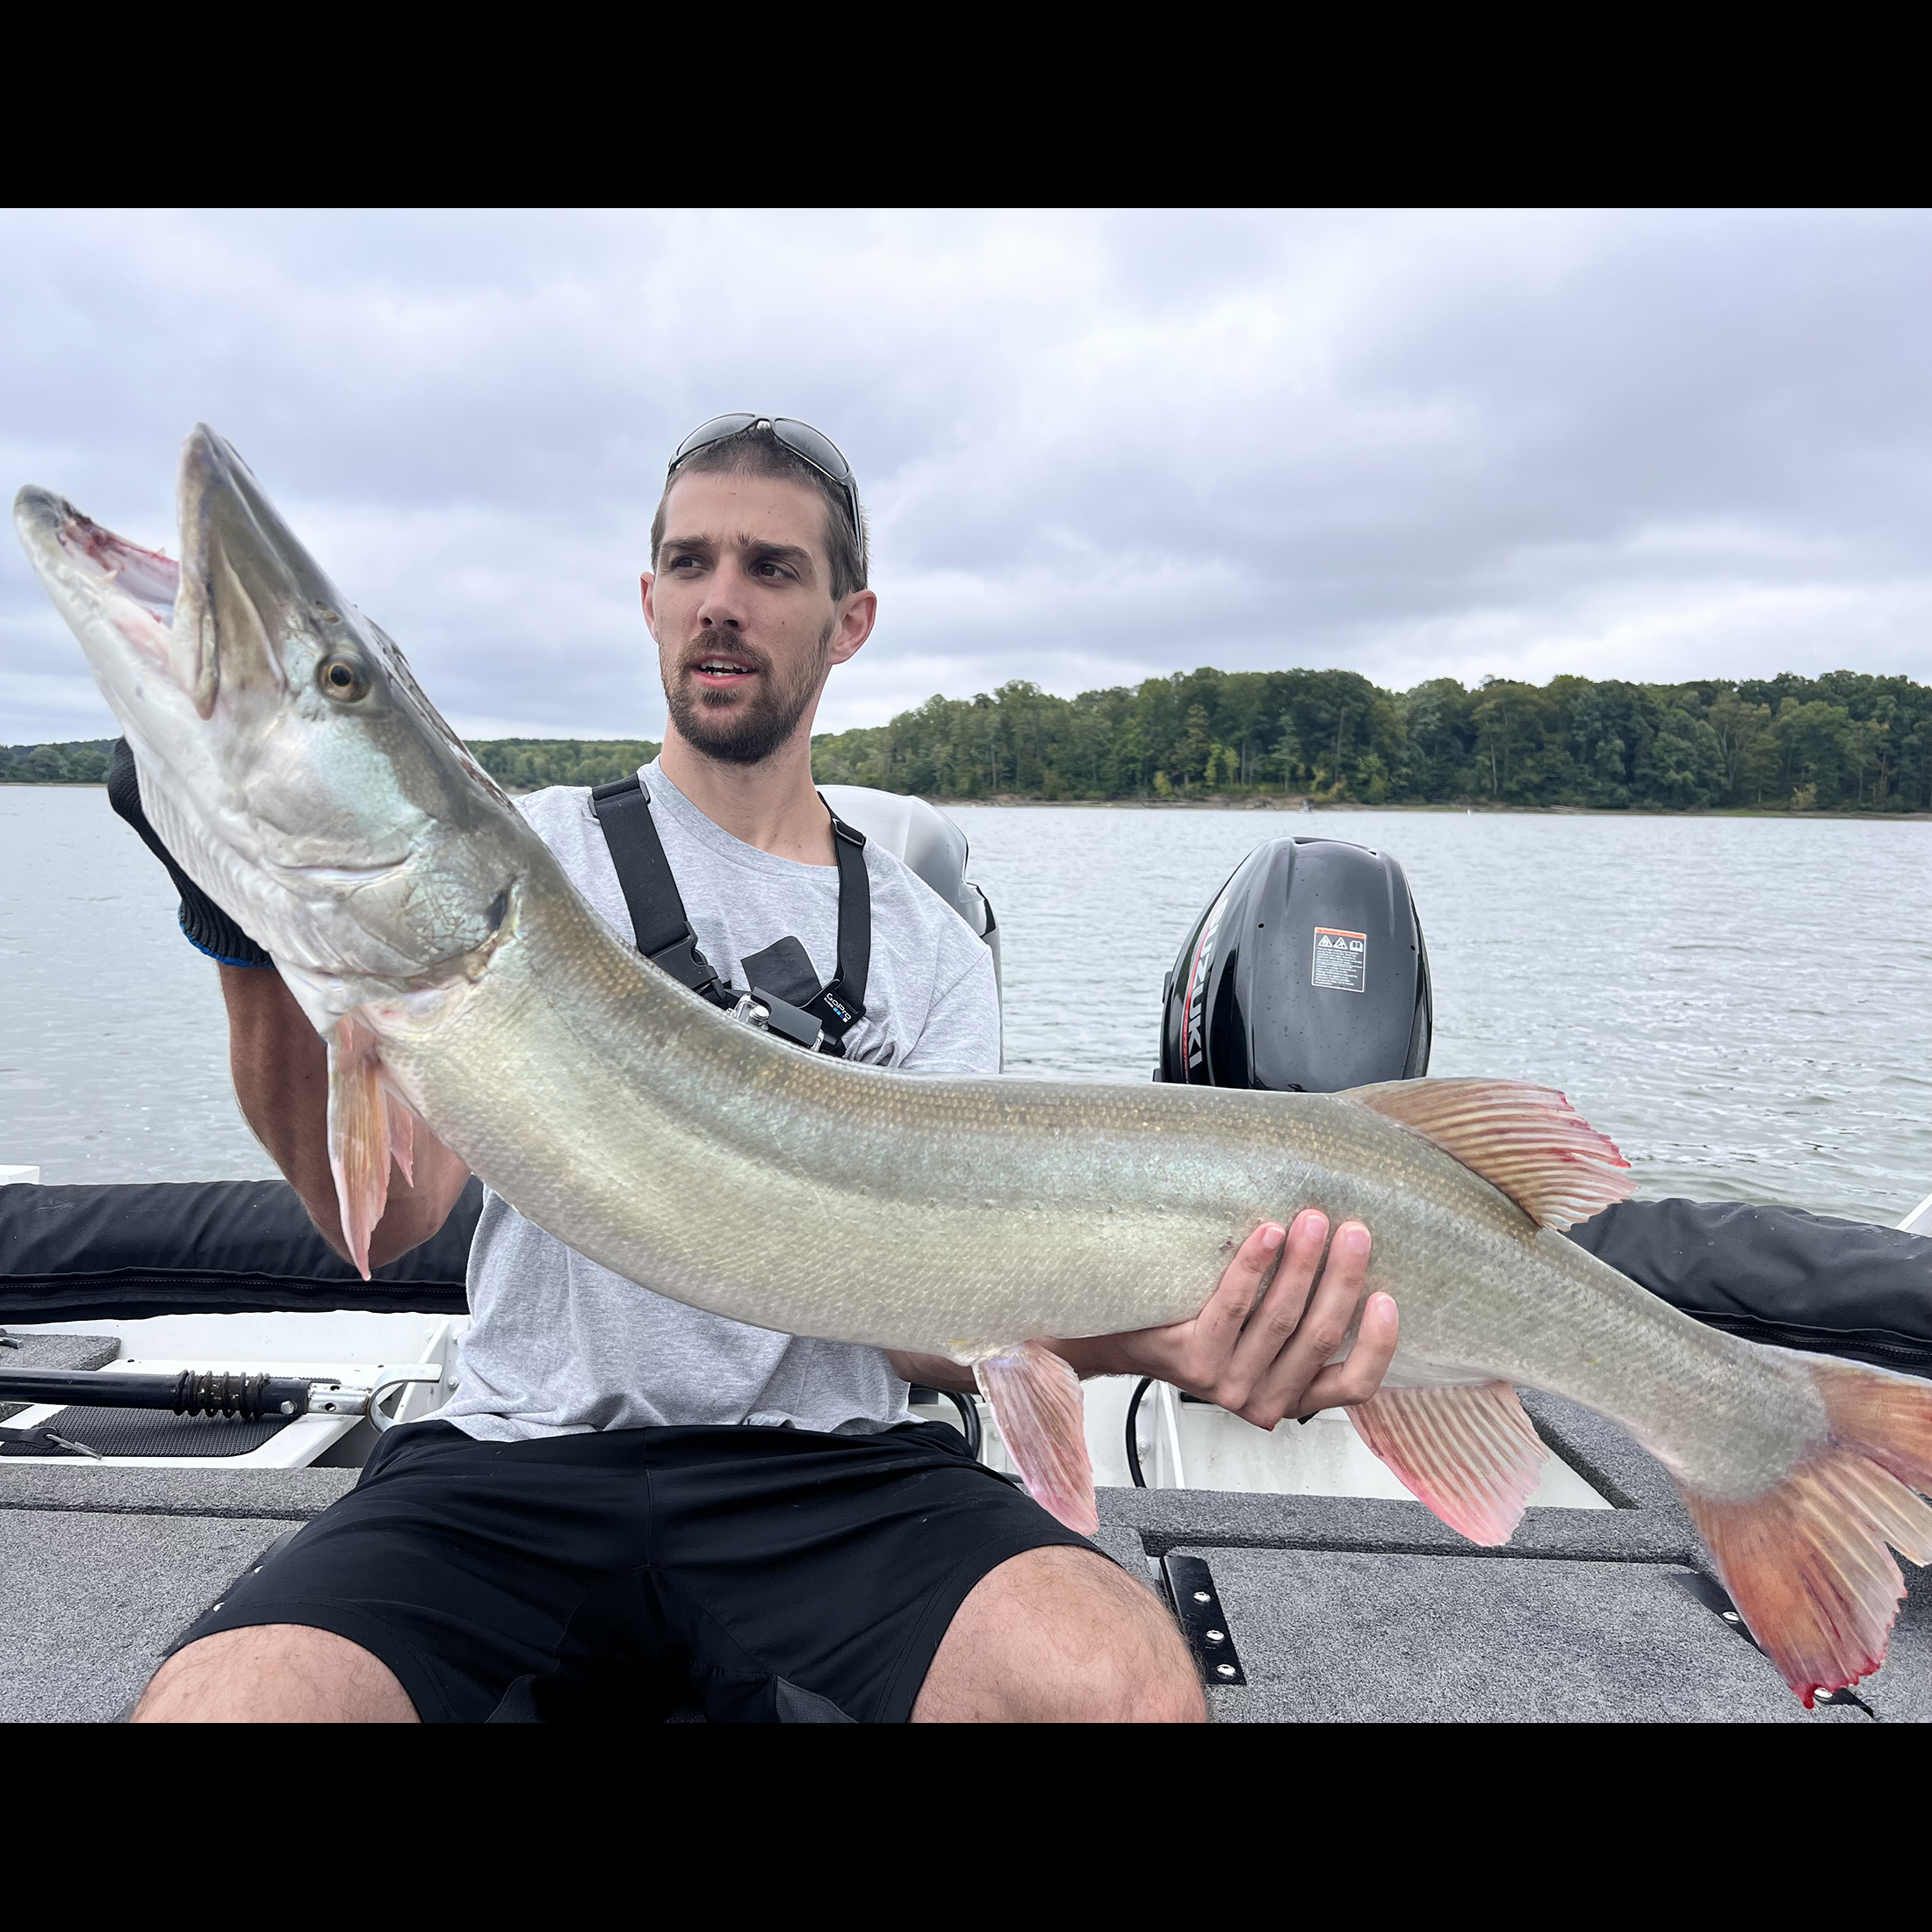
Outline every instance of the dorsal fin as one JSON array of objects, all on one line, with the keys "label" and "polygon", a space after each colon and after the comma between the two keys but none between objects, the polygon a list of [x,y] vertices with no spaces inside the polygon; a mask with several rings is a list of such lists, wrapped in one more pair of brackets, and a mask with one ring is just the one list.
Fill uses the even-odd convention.
[{"label": "dorsal fin", "polygon": [[1441,1078],[1391,1082],[1352,1090],[1345,1096],[1422,1135],[1507,1195],[1540,1225],[1559,1229],[1580,1222],[1636,1191],[1626,1163],[1613,1143],[1588,1124],[1558,1090],[1521,1082],[1477,1078]]}]

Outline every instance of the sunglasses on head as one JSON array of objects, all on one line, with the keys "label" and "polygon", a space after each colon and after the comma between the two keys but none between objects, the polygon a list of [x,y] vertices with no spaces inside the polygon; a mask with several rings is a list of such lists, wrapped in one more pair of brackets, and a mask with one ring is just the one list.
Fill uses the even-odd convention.
[{"label": "sunglasses on head", "polygon": [[683,462],[700,451],[756,426],[768,428],[780,443],[839,488],[842,494],[854,537],[863,540],[857,485],[849,464],[831,440],[809,424],[795,419],[761,415],[754,413],[733,413],[710,420],[693,430],[679,445],[668,465],[667,476],[674,474]]}]

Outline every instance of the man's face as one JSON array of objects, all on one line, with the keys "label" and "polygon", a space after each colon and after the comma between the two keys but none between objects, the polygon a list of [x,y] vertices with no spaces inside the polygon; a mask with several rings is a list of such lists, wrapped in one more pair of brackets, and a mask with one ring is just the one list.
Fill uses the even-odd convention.
[{"label": "man's face", "polygon": [[645,615],[660,649],[660,670],[672,724],[695,750],[727,762],[756,764],[810,724],[829,667],[851,658],[871,631],[876,602],[869,589],[833,599],[825,541],[827,506],[818,492],[785,479],[749,474],[699,472],[678,478],[670,492],[656,571],[642,576]]}]

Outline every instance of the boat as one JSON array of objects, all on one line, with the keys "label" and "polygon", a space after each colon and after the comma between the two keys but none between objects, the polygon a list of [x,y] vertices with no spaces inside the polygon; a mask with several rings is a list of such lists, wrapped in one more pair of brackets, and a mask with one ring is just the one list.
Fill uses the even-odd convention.
[{"label": "boat", "polygon": [[[1164,1386],[1107,1377],[1087,1384],[1087,1429],[1099,1496],[1099,1546],[1175,1608],[1221,1722],[1636,1721],[1864,1722],[1932,1718],[1932,1588],[1914,1571],[1885,1665],[1858,1686],[1802,1708],[1742,1627],[1663,1469],[1615,1427],[1577,1405],[1529,1391],[1524,1400],[1553,1456],[1519,1529],[1500,1550],[1472,1546],[1409,1496],[1337,1410],[1266,1432]],[[307,1238],[311,1258],[274,1266],[130,1232],[127,1214],[91,1267],[33,1268],[5,1236],[86,1191],[40,1187],[37,1169],[0,1169],[0,1373],[39,1375],[59,1397],[0,1408],[0,1534],[8,1611],[0,1640],[0,1720],[105,1722],[125,1717],[170,1642],[349,1489],[380,1432],[435,1414],[456,1385],[462,1347],[461,1234],[361,1284],[326,1251],[279,1183],[230,1183],[233,1214],[278,1213],[278,1254]],[[854,787],[825,788],[837,813],[905,859],[999,955],[992,905],[968,878],[965,834],[930,804]],[[913,1414],[958,1426],[991,1468],[1013,1474],[990,1411],[977,1397],[915,1389]],[[1900,1225],[1932,1242],[1932,1193]],[[106,1402],[115,1384],[147,1408]]]}]

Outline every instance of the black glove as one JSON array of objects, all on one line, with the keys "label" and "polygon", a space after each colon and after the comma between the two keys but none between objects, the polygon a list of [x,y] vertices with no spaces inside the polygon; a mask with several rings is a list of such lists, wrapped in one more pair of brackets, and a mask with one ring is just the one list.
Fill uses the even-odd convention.
[{"label": "black glove", "polygon": [[117,739],[112,752],[107,779],[108,798],[112,810],[133,827],[166,869],[181,894],[179,921],[183,933],[199,951],[224,964],[250,967],[272,967],[270,956],[185,875],[155,831],[141,805],[136,763],[125,738]]}]

